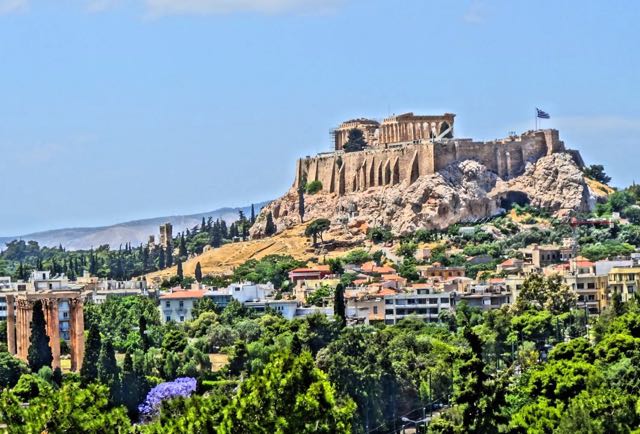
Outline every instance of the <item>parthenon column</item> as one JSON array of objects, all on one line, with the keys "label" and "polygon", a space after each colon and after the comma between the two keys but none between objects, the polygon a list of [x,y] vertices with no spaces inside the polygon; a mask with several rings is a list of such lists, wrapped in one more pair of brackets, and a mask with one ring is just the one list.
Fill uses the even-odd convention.
[{"label": "parthenon column", "polygon": [[16,353],[16,345],[15,322],[15,318],[14,303],[15,299],[13,295],[7,295],[5,296],[7,307],[7,338],[8,350],[10,354],[15,355]]}]

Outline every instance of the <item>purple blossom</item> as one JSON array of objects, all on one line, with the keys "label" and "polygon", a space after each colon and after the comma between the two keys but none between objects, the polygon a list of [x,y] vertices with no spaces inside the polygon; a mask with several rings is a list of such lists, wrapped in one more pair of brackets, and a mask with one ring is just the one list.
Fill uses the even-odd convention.
[{"label": "purple blossom", "polygon": [[149,417],[155,415],[158,411],[163,401],[178,397],[189,397],[196,389],[196,379],[189,377],[182,377],[174,380],[174,381],[162,383],[150,390],[145,400],[138,408],[139,412],[143,415]]}]

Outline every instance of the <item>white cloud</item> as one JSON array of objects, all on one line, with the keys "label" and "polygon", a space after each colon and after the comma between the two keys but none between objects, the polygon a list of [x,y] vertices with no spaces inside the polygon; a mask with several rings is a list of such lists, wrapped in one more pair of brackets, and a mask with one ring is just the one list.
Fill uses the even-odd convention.
[{"label": "white cloud", "polygon": [[28,6],[28,0],[0,0],[0,15],[25,10]]},{"label": "white cloud", "polygon": [[334,11],[343,0],[145,0],[148,11],[152,16],[156,16],[178,14],[218,14],[238,12],[254,12],[272,14],[292,12],[309,13],[324,13]]},{"label": "white cloud", "polygon": [[466,22],[472,24],[479,24],[484,22],[485,18],[485,9],[484,5],[481,1],[475,0],[471,0],[469,5],[465,13],[462,18]]},{"label": "white cloud", "polygon": [[121,0],[88,0],[86,8],[89,12],[96,13],[103,12],[112,8],[119,4]]}]

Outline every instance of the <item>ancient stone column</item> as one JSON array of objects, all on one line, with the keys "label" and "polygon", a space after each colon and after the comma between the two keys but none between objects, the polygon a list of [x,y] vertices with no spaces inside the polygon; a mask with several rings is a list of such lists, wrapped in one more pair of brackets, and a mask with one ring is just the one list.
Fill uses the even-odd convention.
[{"label": "ancient stone column", "polygon": [[27,360],[31,329],[31,320],[33,312],[33,302],[26,299],[18,299],[18,309],[19,323],[16,331],[17,335],[17,354],[19,358],[25,361]]},{"label": "ancient stone column", "polygon": [[48,335],[50,339],[50,346],[53,358],[52,367],[54,370],[60,367],[60,345],[59,322],[58,300],[54,298],[43,300],[46,307],[47,316],[48,320],[47,325]]},{"label": "ancient stone column", "polygon": [[84,329],[83,306],[83,302],[80,298],[70,299],[71,312],[70,319],[70,335],[72,354],[71,360],[72,370],[77,371],[81,370],[84,353]]},{"label": "ancient stone column", "polygon": [[7,306],[7,338],[8,350],[10,354],[15,355],[16,353],[16,342],[15,325],[15,321],[14,302],[15,300],[13,295],[6,295],[5,298]]},{"label": "ancient stone column", "polygon": [[76,353],[75,332],[76,328],[75,323],[75,308],[74,299],[69,299],[69,341],[70,353],[71,371],[77,371],[76,358]]}]

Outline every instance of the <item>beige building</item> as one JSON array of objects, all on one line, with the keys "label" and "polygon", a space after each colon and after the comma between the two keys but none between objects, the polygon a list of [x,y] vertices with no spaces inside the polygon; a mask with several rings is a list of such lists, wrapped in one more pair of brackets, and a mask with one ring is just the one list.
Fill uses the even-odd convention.
[{"label": "beige building", "polygon": [[622,295],[622,301],[629,301],[637,291],[640,280],[640,267],[614,267],[609,271],[608,278],[608,288],[609,294],[618,293]]},{"label": "beige building", "polygon": [[577,296],[577,304],[579,308],[587,308],[590,314],[594,315],[600,314],[607,305],[607,289],[608,281],[607,276],[596,274],[596,268],[595,263],[588,261],[571,261],[570,269],[563,274],[563,282],[576,292]]}]

